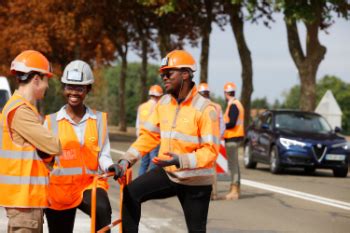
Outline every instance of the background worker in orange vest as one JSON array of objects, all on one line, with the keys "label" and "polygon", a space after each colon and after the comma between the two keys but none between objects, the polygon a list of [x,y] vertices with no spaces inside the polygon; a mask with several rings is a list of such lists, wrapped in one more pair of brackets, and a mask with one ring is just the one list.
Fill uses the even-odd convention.
[{"label": "background worker in orange vest", "polygon": [[16,77],[18,88],[3,108],[1,121],[0,138],[0,187],[1,191],[0,200],[0,206],[5,207],[9,219],[8,226],[8,232],[29,233],[39,233],[43,232],[43,208],[48,207],[47,196],[47,190],[49,182],[49,171],[47,166],[53,159],[52,155],[56,155],[60,154],[61,150],[59,139],[57,138],[42,125],[42,120],[35,105],[38,100],[43,99],[45,92],[48,87],[48,78],[52,77],[50,65],[46,57],[37,51],[28,50],[19,54],[12,62],[11,67],[11,71]]},{"label": "background worker in orange vest", "polygon": [[[223,137],[225,130],[225,124],[223,119],[223,115],[221,106],[219,104],[212,101],[211,100],[212,103],[215,107],[217,112],[220,130],[220,141]],[[200,83],[198,87],[198,92],[204,97],[208,99],[210,99],[210,91],[207,83]],[[211,197],[212,200],[217,200],[217,178],[216,169],[214,178],[213,189]]]},{"label": "background worker in orange vest", "polygon": [[[110,156],[110,146],[107,125],[107,114],[102,112],[95,111],[84,105],[84,100],[86,96],[90,91],[94,82],[94,77],[91,68],[86,62],[80,60],[76,60],[71,62],[65,67],[61,81],[63,85],[63,94],[67,102],[57,113],[46,116],[45,124],[54,134],[59,136],[62,144],[62,156],[55,159],[55,163],[50,175],[49,196],[50,207],[45,210],[50,233],[68,233],[73,232],[76,210],[77,208],[91,216],[91,193],[93,177],[97,174],[115,170],[115,166]],[[107,193],[108,185],[107,180],[100,180],[97,185],[96,230],[97,230],[111,223],[111,207]]]},{"label": "background worker in orange vest", "polygon": [[[148,95],[149,95],[149,100],[139,106],[137,114],[136,127],[136,136],[140,136],[140,129],[154,110],[157,103],[163,94],[163,91],[160,85],[154,85],[150,87]],[[154,163],[151,163],[152,159],[158,155],[159,150],[159,146],[156,147],[156,148],[147,154],[143,156],[138,174],[139,176],[147,172],[148,168],[153,169],[157,167]]]},{"label": "background worker in orange vest", "polygon": [[160,144],[160,151],[157,157],[152,160],[159,168],[154,169],[137,178],[124,188],[123,195],[122,223],[123,233],[137,232],[141,214],[141,203],[147,200],[177,196],[183,209],[186,222],[189,232],[205,232],[209,205],[214,173],[214,163],[217,157],[219,146],[219,123],[215,108],[210,101],[201,96],[192,80],[196,67],[195,61],[190,54],[182,50],[173,50],[162,61],[160,72],[167,94],[160,99],[154,111],[141,129],[141,133],[137,140],[133,143],[119,162],[119,175],[123,176],[127,167],[132,165],[139,159]]},{"label": "background worker in orange vest", "polygon": [[240,144],[243,140],[244,136],[244,109],[242,105],[239,100],[235,98],[236,85],[231,82],[227,82],[224,87],[224,92],[227,103],[227,107],[224,116],[224,120],[226,124],[226,129],[224,135],[226,152],[228,159],[228,166],[230,171],[231,177],[231,184],[229,193],[225,197],[226,200],[235,200],[239,198],[240,194],[240,173],[238,155],[238,151]]}]

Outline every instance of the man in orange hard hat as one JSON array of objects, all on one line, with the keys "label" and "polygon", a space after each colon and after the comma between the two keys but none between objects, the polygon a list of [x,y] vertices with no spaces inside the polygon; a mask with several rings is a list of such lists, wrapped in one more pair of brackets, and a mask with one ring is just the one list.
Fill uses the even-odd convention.
[{"label": "man in orange hard hat", "polygon": [[227,103],[227,107],[224,116],[224,120],[226,124],[226,129],[224,135],[226,152],[228,159],[228,166],[230,171],[231,177],[231,184],[229,192],[225,197],[226,200],[234,200],[239,199],[240,193],[240,174],[238,156],[238,149],[244,137],[244,109],[242,105],[239,100],[235,98],[236,86],[233,82],[227,82],[224,87],[224,92]]},{"label": "man in orange hard hat", "polygon": [[[223,119],[223,115],[221,106],[219,104],[212,101],[211,101],[214,106],[215,106],[217,113],[219,123],[220,131],[220,139],[224,137],[223,136],[225,131],[225,124]],[[207,83],[200,83],[198,87],[198,92],[204,97],[208,99],[210,99],[210,91],[209,87]],[[211,199],[213,200],[217,200],[217,175],[215,171],[215,173],[213,187],[213,189]]]},{"label": "man in orange hard hat", "polygon": [[120,177],[124,174],[127,167],[132,166],[135,162],[160,144],[159,155],[152,160],[158,167],[139,177],[125,187],[123,193],[122,225],[124,233],[131,232],[137,232],[141,214],[141,203],[148,200],[178,196],[183,209],[187,226],[189,232],[205,232],[209,205],[214,173],[214,165],[219,147],[219,123],[215,108],[210,101],[201,96],[192,80],[193,74],[196,70],[196,62],[188,52],[181,50],[173,50],[162,60],[160,72],[167,94],[162,97],[140,131],[140,135],[127,151],[120,161]]},{"label": "man in orange hard hat", "polygon": [[36,107],[35,107],[37,100],[43,99],[45,92],[48,87],[48,80],[52,75],[49,62],[46,57],[39,52],[32,50],[28,50],[19,54],[12,62],[11,67],[11,71],[16,77],[18,88],[3,108],[1,122],[1,127],[0,131],[2,139],[0,146],[1,146],[0,185],[2,192],[0,196],[0,205],[5,207],[9,219],[8,228],[8,232],[17,232],[40,233],[43,231],[43,209],[48,206],[47,193],[49,181],[48,174],[49,174],[48,165],[53,159],[52,155],[58,155],[62,152],[59,140],[42,125],[42,121]]},{"label": "man in orange hard hat", "polygon": [[[136,127],[136,136],[140,136],[140,129],[144,124],[149,116],[151,115],[154,110],[157,103],[163,94],[163,90],[161,86],[157,85],[152,85],[154,86],[151,86],[148,93],[149,97],[149,100],[139,106],[137,114]],[[151,163],[152,159],[158,155],[159,150],[159,146],[156,147],[156,148],[149,153],[143,156],[141,162],[138,175],[142,175],[147,172],[148,168],[151,170],[157,167],[154,163]]]}]

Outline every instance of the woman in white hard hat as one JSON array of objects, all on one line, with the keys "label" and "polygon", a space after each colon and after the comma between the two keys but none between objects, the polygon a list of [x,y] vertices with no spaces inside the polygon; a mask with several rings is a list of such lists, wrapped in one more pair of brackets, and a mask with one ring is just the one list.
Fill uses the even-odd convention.
[{"label": "woman in white hard hat", "polygon": [[[91,216],[91,193],[93,177],[97,174],[110,171],[114,171],[116,165],[113,162],[110,155],[110,146],[107,128],[107,114],[103,112],[99,112],[91,109],[84,104],[84,100],[86,96],[90,91],[95,78],[90,67],[85,61],[75,60],[68,64],[64,70],[61,80],[63,87],[63,94],[67,102],[58,112],[47,116],[45,123],[50,130],[60,138],[62,145],[62,155],[57,158],[50,175],[49,196],[49,200],[50,206],[45,212],[47,219],[50,233],[61,232],[69,233],[73,232],[76,208]],[[96,231],[101,228],[111,223],[111,208],[107,193],[108,185],[107,180],[100,180],[97,187]]]}]

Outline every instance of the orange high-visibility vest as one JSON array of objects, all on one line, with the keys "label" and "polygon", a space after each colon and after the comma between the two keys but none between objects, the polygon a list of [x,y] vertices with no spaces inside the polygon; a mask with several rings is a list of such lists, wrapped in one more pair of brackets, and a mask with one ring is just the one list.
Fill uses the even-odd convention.
[{"label": "orange high-visibility vest", "polygon": [[140,105],[138,109],[138,125],[135,127],[140,128],[141,128],[146,121],[149,116],[151,115],[154,110],[157,103],[155,100],[149,99],[148,101]]},{"label": "orange high-visibility vest", "polygon": [[244,137],[245,133],[244,132],[244,109],[241,103],[238,99],[234,98],[232,98],[228,101],[228,105],[225,112],[224,117],[224,121],[226,124],[230,121],[229,116],[229,110],[231,106],[233,104],[237,106],[239,113],[235,127],[230,129],[226,129],[224,135],[225,140],[227,138]]},{"label": "orange high-visibility vest", "polygon": [[[63,210],[73,208],[77,206],[81,203],[83,196],[83,192],[88,189],[91,189],[94,176],[100,173],[98,160],[100,151],[105,141],[107,129],[107,114],[102,112],[96,112],[97,120],[91,118],[87,119],[84,138],[84,145],[80,145],[79,141],[71,124],[67,119],[56,120],[57,116],[57,113],[46,116],[47,126],[53,133],[59,137],[62,147],[62,155],[55,158],[55,163],[50,175],[49,194],[49,208],[57,210]],[[99,180],[97,186],[106,190],[108,190],[108,184],[106,180]]]},{"label": "orange high-visibility vest", "polygon": [[164,169],[180,179],[207,177],[211,177],[215,174],[213,167],[218,153],[220,141],[219,140],[219,129],[216,110],[211,101],[205,98],[198,93],[196,87],[193,87],[191,91],[183,102],[179,105],[174,97],[170,95],[165,95],[161,98],[156,106],[154,111],[141,128],[141,135],[136,142],[132,144],[127,153],[139,158],[146,154],[154,148],[160,143],[159,158],[168,158],[162,153],[167,152],[172,152],[182,156],[180,161],[181,165],[180,170],[174,166],[169,166]]},{"label": "orange high-visibility vest", "polygon": [[9,124],[12,120],[13,114],[21,105],[26,105],[32,109],[39,118],[41,118],[36,108],[20,95],[14,94],[9,100],[3,109],[1,123],[0,137],[1,141],[0,156],[0,188],[1,192],[0,197],[0,206],[8,207],[31,208],[44,208],[48,206],[47,197],[48,193],[47,193],[49,181],[49,171],[45,165],[44,161],[37,155],[36,148],[31,145],[22,147],[13,142]]}]

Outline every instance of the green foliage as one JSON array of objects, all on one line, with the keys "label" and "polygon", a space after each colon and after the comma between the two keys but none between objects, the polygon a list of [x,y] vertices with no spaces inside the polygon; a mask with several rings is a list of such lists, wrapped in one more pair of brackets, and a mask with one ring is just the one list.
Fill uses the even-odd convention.
[{"label": "green foliage", "polygon": [[[141,95],[141,88],[139,79],[140,75],[141,63],[128,63],[128,70],[125,87],[126,87],[125,93],[126,99],[126,109],[127,125],[134,126],[136,119],[137,109],[140,103]],[[105,81],[103,93],[107,93],[107,99],[106,104],[103,110],[109,113],[109,123],[116,125],[118,124],[118,89],[120,70],[120,65],[118,64],[117,66],[106,68],[101,71],[102,76]],[[148,74],[147,87],[156,84],[162,83],[158,74],[158,66],[154,65],[148,65]],[[97,95],[96,98],[100,98]]]},{"label": "green foliage", "polygon": [[287,109],[299,109],[300,90],[300,85],[295,85],[288,91],[290,92],[284,93],[285,101],[283,102],[281,107]]},{"label": "green foliage", "polygon": [[270,108],[270,104],[268,102],[267,98],[265,97],[261,98],[258,98],[254,99],[251,103],[251,108],[254,109],[268,109]]},{"label": "green foliage", "polygon": [[336,17],[340,17],[346,19],[348,19],[350,15],[349,13],[348,0],[328,0],[306,1],[304,0],[300,1],[276,0],[274,4],[275,11],[281,11],[285,14],[287,22],[296,21],[302,21],[309,24],[315,22],[318,18],[321,20],[320,29],[325,29],[334,23],[333,18]]},{"label": "green foliage", "polygon": [[46,114],[50,114],[56,112],[66,103],[64,98],[63,96],[63,92],[62,85],[59,79],[59,78],[54,77],[56,78],[53,78],[49,79],[49,88],[46,94],[44,101],[41,103],[43,112],[46,116]]},{"label": "green foliage", "polygon": [[226,107],[226,102],[224,98],[220,96],[216,96],[212,93],[211,92],[210,98],[213,102],[217,103],[221,106],[223,111],[225,111]]},{"label": "green foliage", "polygon": [[[316,89],[316,95],[317,97],[316,102],[319,103],[319,102],[327,90],[331,90],[333,92],[334,96],[338,103],[343,113],[342,120],[342,127],[345,134],[350,134],[350,109],[346,106],[350,106],[350,84],[343,81],[335,76],[331,76],[325,75],[322,79],[318,81]],[[296,85],[291,88],[289,92],[285,94],[285,100],[282,106],[283,108],[294,109],[299,109],[300,87],[299,85]]]}]

